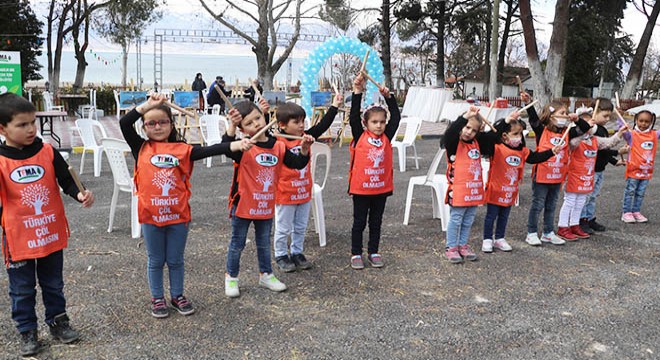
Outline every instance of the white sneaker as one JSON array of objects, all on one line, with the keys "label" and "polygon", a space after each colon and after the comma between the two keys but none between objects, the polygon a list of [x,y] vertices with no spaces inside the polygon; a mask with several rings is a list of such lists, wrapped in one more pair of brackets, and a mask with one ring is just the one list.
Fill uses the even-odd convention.
[{"label": "white sneaker", "polygon": [[281,282],[271,273],[264,273],[260,275],[259,286],[266,288],[272,291],[279,292],[285,291],[287,288],[285,284]]},{"label": "white sneaker", "polygon": [[493,246],[498,250],[507,252],[512,251],[512,248],[504,238],[502,238],[494,241]]},{"label": "white sneaker", "polygon": [[234,277],[226,276],[225,279],[225,295],[232,298],[237,297],[241,294],[240,293],[238,283],[238,277]]},{"label": "white sneaker", "polygon": [[491,239],[484,239],[482,245],[482,252],[487,253],[492,253],[493,251],[493,240]]},{"label": "white sneaker", "polygon": [[530,245],[533,246],[539,246],[542,244],[540,239],[538,237],[537,233],[528,233],[525,241]]},{"label": "white sneaker", "polygon": [[558,237],[554,232],[549,232],[551,233],[545,234],[543,235],[541,239],[542,242],[547,242],[551,243],[555,245],[564,245],[566,241]]}]

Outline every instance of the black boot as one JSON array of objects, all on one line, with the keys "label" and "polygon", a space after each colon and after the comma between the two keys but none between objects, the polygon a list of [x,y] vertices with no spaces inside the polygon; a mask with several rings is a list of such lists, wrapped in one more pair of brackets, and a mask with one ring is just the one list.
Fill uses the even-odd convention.
[{"label": "black boot", "polygon": [[579,225],[583,232],[584,232],[591,235],[592,233],[593,235],[594,231],[590,226],[590,224],[587,218],[581,218],[580,221]]},{"label": "black boot", "polygon": [[37,354],[39,351],[40,346],[38,340],[38,329],[34,329],[21,333],[21,343],[20,354],[23,356],[29,356]]},{"label": "black boot", "polygon": [[590,228],[594,230],[594,231],[601,232],[606,231],[606,227],[603,225],[597,222],[595,217],[594,219],[590,220],[589,223]]},{"label": "black boot", "polygon": [[52,337],[66,344],[76,341],[80,337],[79,333],[70,327],[69,323],[69,319],[66,314],[62,314],[55,317],[53,323],[49,325],[50,330]]}]

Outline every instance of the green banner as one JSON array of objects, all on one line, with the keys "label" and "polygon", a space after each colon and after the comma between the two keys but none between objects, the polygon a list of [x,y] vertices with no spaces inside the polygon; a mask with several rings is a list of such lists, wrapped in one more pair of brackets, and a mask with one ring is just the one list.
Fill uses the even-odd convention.
[{"label": "green banner", "polygon": [[0,94],[8,92],[14,93],[22,97],[22,83],[20,59],[20,52],[6,51],[0,51]]}]

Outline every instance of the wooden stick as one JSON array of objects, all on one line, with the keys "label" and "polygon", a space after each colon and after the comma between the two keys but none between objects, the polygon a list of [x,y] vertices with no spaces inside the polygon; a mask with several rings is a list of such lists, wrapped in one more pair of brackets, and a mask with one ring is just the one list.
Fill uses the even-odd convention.
[{"label": "wooden stick", "polygon": [[370,81],[378,87],[378,89],[381,89],[382,87],[379,83],[374,80],[366,71],[362,71],[363,76],[364,76]]},{"label": "wooden stick", "polygon": [[551,117],[564,119],[568,119],[571,117],[567,115],[551,115]]},{"label": "wooden stick", "polygon": [[617,108],[614,108],[614,111],[617,116],[623,123],[625,127],[629,130],[630,130],[630,128],[627,122],[620,113]]},{"label": "wooden stick", "polygon": [[305,139],[301,136],[298,136],[286,134],[278,133],[274,133],[273,136],[293,140],[301,140]]},{"label": "wooden stick", "polygon": [[72,177],[80,193],[84,194],[85,190],[85,189],[80,180],[75,170],[70,166],[68,166],[68,170]]},{"label": "wooden stick", "polygon": [[524,91],[523,83],[522,82],[520,76],[516,75],[516,79],[518,84],[520,93],[523,93]]},{"label": "wooden stick", "polygon": [[487,125],[494,131],[496,131],[496,130],[493,125],[489,122],[488,118],[490,115],[495,105],[495,101],[492,101],[487,113],[485,117],[483,117],[480,113],[479,115],[486,124]]},{"label": "wooden stick", "polygon": [[266,133],[266,131],[276,124],[278,120],[274,119],[273,120],[255,134],[250,138],[257,138]]},{"label": "wooden stick", "polygon": [[258,100],[263,97],[261,93],[256,86],[252,83],[251,82],[251,86],[255,93],[255,100]]},{"label": "wooden stick", "polygon": [[526,110],[534,105],[539,101],[537,100],[532,101],[530,104],[528,104],[517,111],[520,113]]},{"label": "wooden stick", "polygon": [[370,49],[368,49],[363,60],[362,65],[360,69],[360,72],[363,73],[365,72],[366,64],[370,53]]},{"label": "wooden stick", "polygon": [[[566,142],[570,129],[575,126],[575,123],[571,122],[564,132],[560,141],[560,144],[564,144],[568,145],[568,142]],[[561,145],[562,147],[565,145]]]},{"label": "wooden stick", "polygon": [[214,88],[218,93],[225,103],[228,109],[233,109],[233,106],[231,102],[226,96],[220,87],[216,84],[215,83]]},{"label": "wooden stick", "polygon": [[339,91],[337,85],[333,82],[331,82],[331,85],[335,94],[339,94]]},{"label": "wooden stick", "polygon": [[169,107],[180,112],[181,113],[193,118],[197,115],[175,104],[168,101],[165,101],[164,104]]},{"label": "wooden stick", "polygon": [[615,92],[616,104],[616,108],[621,108],[619,96],[618,92],[619,91]]}]

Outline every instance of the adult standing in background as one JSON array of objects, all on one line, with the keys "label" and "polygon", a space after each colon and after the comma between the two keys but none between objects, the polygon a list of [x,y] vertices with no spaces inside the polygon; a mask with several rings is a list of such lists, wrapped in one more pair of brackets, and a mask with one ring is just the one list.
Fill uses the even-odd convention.
[{"label": "adult standing in background", "polygon": [[207,88],[207,87],[202,77],[202,73],[197,73],[195,79],[192,84],[192,91],[198,91],[199,108],[200,110],[204,109],[204,101],[202,91]]},{"label": "adult standing in background", "polygon": [[[254,102],[255,100],[255,92],[252,86],[248,86],[244,91],[244,97],[248,98],[250,102]],[[252,80],[252,84],[259,90],[259,92],[263,94],[263,88],[260,83],[258,79]]]},{"label": "adult standing in background", "polygon": [[207,102],[208,100],[209,107],[213,107],[213,105],[218,104],[220,105],[220,113],[224,113],[225,108],[225,104],[217,90],[215,88],[216,84],[224,94],[229,97],[231,95],[231,91],[225,90],[225,82],[222,76],[216,76],[216,80],[210,85],[207,97]]}]

